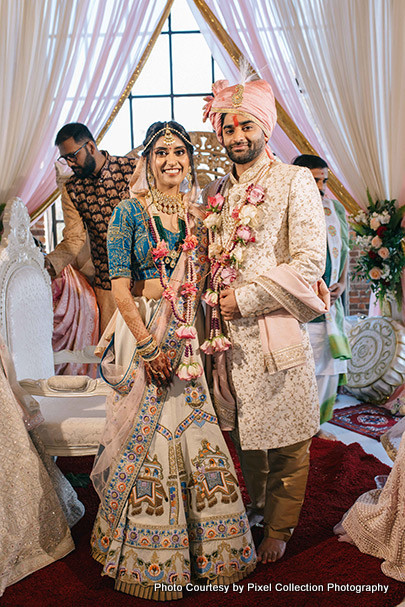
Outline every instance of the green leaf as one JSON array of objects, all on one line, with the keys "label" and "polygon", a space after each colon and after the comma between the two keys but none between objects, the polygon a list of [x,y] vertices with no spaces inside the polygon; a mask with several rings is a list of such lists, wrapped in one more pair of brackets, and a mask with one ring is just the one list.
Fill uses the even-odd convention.
[{"label": "green leaf", "polygon": [[349,223],[349,224],[354,231],[358,234],[362,236],[367,235],[368,231],[368,228],[365,226],[360,224],[354,223]]},{"label": "green leaf", "polygon": [[392,216],[392,217],[389,223],[389,227],[391,228],[395,228],[399,225],[403,218],[405,213],[405,204],[397,209],[396,210]]}]

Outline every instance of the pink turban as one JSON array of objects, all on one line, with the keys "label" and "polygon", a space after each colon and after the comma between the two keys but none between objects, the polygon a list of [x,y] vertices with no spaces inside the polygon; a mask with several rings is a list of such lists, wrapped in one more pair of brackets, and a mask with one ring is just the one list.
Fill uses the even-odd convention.
[{"label": "pink turban", "polygon": [[219,80],[212,85],[213,96],[203,99],[207,102],[204,108],[204,112],[203,121],[209,118],[219,140],[223,145],[221,119],[221,115],[227,113],[243,115],[258,125],[269,139],[277,121],[277,116],[274,96],[270,86],[265,80],[255,80],[241,84],[230,86],[228,80]]}]

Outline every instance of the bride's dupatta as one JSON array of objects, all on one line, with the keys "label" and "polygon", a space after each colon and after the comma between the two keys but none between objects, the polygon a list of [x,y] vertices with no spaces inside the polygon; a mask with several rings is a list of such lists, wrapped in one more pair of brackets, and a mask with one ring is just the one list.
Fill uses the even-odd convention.
[{"label": "bride's dupatta", "polygon": [[[150,446],[164,405],[169,387],[158,387],[153,384],[147,386],[143,361],[134,349],[130,370],[120,382],[120,393],[115,392],[106,399],[107,416],[105,428],[91,476],[96,490],[101,500],[101,505],[113,532],[117,525]],[[184,346],[181,340],[174,334],[179,325],[173,314],[170,302],[162,297],[159,301],[148,324],[147,328],[155,337],[160,347],[169,357],[173,370],[177,368],[183,354]],[[208,268],[206,231],[201,221],[195,221],[194,231],[199,243],[194,253],[194,263],[197,275],[197,291],[193,305],[193,323],[198,309]],[[181,253],[170,279],[170,286],[178,294],[185,277],[185,254]]]}]

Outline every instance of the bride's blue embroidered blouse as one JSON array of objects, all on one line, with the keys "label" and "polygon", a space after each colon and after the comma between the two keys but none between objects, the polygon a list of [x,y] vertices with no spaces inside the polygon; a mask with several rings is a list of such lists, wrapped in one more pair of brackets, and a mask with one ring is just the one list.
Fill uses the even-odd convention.
[{"label": "bride's blue embroidered blouse", "polygon": [[[141,204],[137,199],[123,200],[115,209],[110,221],[107,236],[107,244],[110,279],[121,277],[130,278],[135,281],[146,280],[153,278],[159,278],[159,272],[152,259],[151,249],[155,246],[150,231],[148,214]],[[174,233],[160,226],[169,249],[175,250],[179,242],[179,233]],[[173,269],[173,265],[168,264],[166,268],[169,277]]]}]

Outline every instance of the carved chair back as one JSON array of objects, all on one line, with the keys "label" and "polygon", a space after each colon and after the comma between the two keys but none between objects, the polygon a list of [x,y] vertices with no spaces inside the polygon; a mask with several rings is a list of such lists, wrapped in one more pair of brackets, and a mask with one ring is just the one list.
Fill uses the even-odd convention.
[{"label": "carved chair back", "polygon": [[36,428],[47,452],[52,456],[91,455],[96,454],[105,421],[105,391],[79,392],[72,388],[51,392],[48,385],[43,391],[41,382],[31,380],[47,380],[54,375],[54,360],[52,348],[53,312],[51,287],[49,275],[44,269],[44,257],[36,245],[30,232],[30,221],[27,209],[19,197],[7,202],[3,217],[4,231],[0,245],[0,330],[13,358],[18,380],[31,379],[22,386],[28,390],[31,384],[45,421]]},{"label": "carved chair back", "polygon": [[18,197],[7,202],[3,217],[4,230],[0,245],[0,330],[12,355],[16,369],[17,379],[30,378],[35,379],[46,378],[54,375],[54,369],[52,345],[53,315],[52,298],[49,275],[44,269],[43,255],[36,245],[30,232],[30,218],[26,207]]}]

